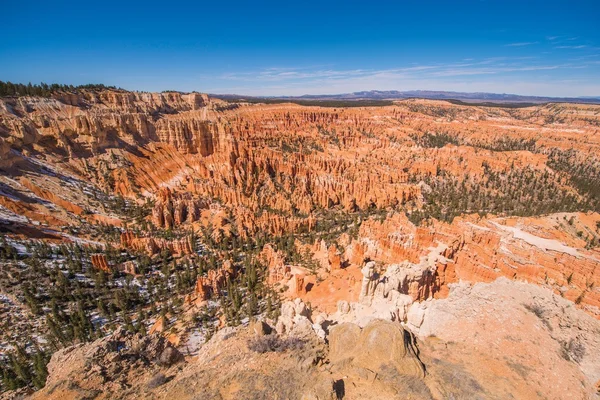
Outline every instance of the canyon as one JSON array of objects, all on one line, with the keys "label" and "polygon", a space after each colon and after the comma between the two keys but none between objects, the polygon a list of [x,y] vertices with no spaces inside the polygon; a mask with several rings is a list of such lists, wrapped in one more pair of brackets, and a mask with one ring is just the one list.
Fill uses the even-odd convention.
[{"label": "canyon", "polygon": [[[403,99],[384,106],[364,107],[350,101],[330,107],[289,103],[267,104],[220,100],[201,93],[149,93],[91,89],[56,92],[47,97],[0,97],[0,339],[3,399],[26,394],[38,398],[193,398],[207,388],[204,398],[299,398],[306,399],[407,398],[598,398],[600,385],[600,105],[553,103],[514,107],[455,104],[441,100]],[[391,355],[381,346],[392,342]]]}]

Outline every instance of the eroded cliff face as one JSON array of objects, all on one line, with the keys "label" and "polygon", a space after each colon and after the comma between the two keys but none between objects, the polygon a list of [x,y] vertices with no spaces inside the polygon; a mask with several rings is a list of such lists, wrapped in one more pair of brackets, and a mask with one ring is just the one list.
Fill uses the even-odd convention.
[{"label": "eroded cliff face", "polygon": [[[207,106],[209,102],[205,95],[196,94],[182,95],[178,93],[153,94],[103,91],[103,92],[83,92],[76,94],[60,94],[51,99],[26,97],[2,100],[2,125],[9,135],[5,139],[16,148],[37,144],[50,150],[63,150],[71,157],[79,158],[97,154],[110,147],[137,146],[158,141],[168,143],[183,153],[199,153],[207,155],[214,151],[213,134],[209,121]],[[167,118],[174,114],[179,114],[179,118]]]},{"label": "eroded cliff face", "polygon": [[475,282],[491,282],[500,277],[529,282],[552,289],[557,294],[570,300],[596,318],[600,318],[600,292],[594,283],[600,281],[599,254],[597,250],[587,249],[578,232],[594,229],[600,220],[600,213],[583,214],[560,214],[539,218],[487,218],[473,217],[457,219],[451,224],[438,223],[425,227],[416,227],[402,215],[393,215],[382,222],[370,220],[362,224],[358,239],[353,241],[346,249],[346,258],[358,265],[364,265],[364,260],[373,260],[381,267],[380,277],[364,276],[368,280],[372,280],[369,296],[376,296],[379,288],[380,296],[387,297],[390,289],[409,295],[416,301],[448,296],[448,284],[462,281]]},{"label": "eroded cliff face", "polygon": [[[322,229],[323,210],[338,209],[348,213],[392,208],[417,211],[432,188],[419,179],[429,176],[460,177],[489,187],[489,170],[494,175],[521,168],[542,173],[545,181],[577,196],[577,191],[549,167],[548,154],[578,136],[576,147],[583,154],[600,149],[593,119],[595,105],[559,105],[510,110],[455,106],[433,101],[411,101],[384,108],[323,108],[292,105],[238,105],[234,108],[200,94],[94,91],[58,95],[50,99],[34,98],[2,99],[0,110],[0,146],[4,171],[16,179],[3,180],[3,206],[41,224],[72,223],[78,219],[119,225],[120,220],[91,200],[85,182],[140,202],[144,197],[154,203],[147,222],[160,229],[197,229],[208,225],[230,235],[233,230],[243,238],[262,232],[277,235]],[[548,285],[598,316],[598,253],[580,238],[598,238],[596,215],[576,215],[575,228],[570,215],[559,214],[542,220],[511,220],[467,217],[448,224],[414,226],[401,211],[381,220],[360,219],[358,237],[343,244],[343,259],[360,269],[367,258],[385,266],[404,263],[412,269],[435,270],[405,284],[414,300],[447,294],[447,284],[460,280],[491,281],[500,276]],[[122,246],[154,254],[165,248],[183,254],[191,253],[189,244],[169,244],[149,236],[121,241]],[[448,146],[427,146],[433,132],[438,138],[452,137]],[[545,124],[545,117],[560,112],[560,123]],[[542,151],[512,150],[511,146],[528,149],[536,143],[545,146]],[[66,177],[78,183],[63,186]],[[493,146],[506,147],[509,151],[492,150]],[[319,258],[319,249],[308,249]],[[48,202],[61,210],[58,215]]]},{"label": "eroded cliff face", "polygon": [[[599,106],[554,104],[515,109],[455,105],[441,101],[406,100],[387,107],[308,107],[291,104],[230,104],[195,93],[132,93],[108,90],[57,94],[50,98],[0,99],[0,229],[10,244],[38,240],[50,245],[78,244],[85,252],[80,270],[95,270],[89,281],[100,282],[110,274],[122,280],[110,287],[116,290],[134,280],[144,294],[155,293],[180,299],[182,310],[153,315],[153,329],[177,345],[192,346],[228,324],[241,323],[240,313],[263,316],[276,298],[301,299],[312,307],[287,305],[285,321],[270,320],[275,330],[286,335],[300,321],[323,339],[328,334],[327,321],[356,323],[355,335],[374,318],[393,321],[419,333],[422,325],[433,332],[428,304],[443,304],[457,283],[495,282],[500,278],[537,285],[586,315],[600,319],[600,204],[596,185],[600,172]],[[355,372],[359,396],[370,391],[360,380],[370,372]],[[526,396],[539,386],[517,386]],[[468,352],[466,335],[458,350]],[[80,279],[76,271],[65,270],[63,274]],[[155,313],[150,300],[141,308]],[[7,275],[11,280],[23,276],[21,271]],[[577,379],[567,379],[565,384],[574,387]],[[429,385],[437,395],[445,390]],[[306,374],[307,381],[315,377],[312,370]],[[54,289],[54,276],[46,282]]]},{"label": "eroded cliff face", "polygon": [[[562,127],[569,122],[580,126],[589,106],[565,106],[564,117],[570,121],[541,128],[544,137],[530,134],[539,116],[550,111],[541,106],[532,111],[502,112],[455,106],[448,107],[442,102],[415,101],[384,108],[336,109],[312,108],[289,105],[228,107],[203,95],[171,93],[155,94],[104,91],[56,96],[51,99],[27,98],[3,100],[0,122],[1,149],[6,166],[23,164],[19,154],[45,158],[55,164],[62,165],[83,178],[101,184],[110,191],[128,197],[155,197],[162,203],[161,188],[166,187],[188,195],[187,205],[178,205],[178,217],[168,206],[161,219],[157,204],[155,223],[161,227],[180,222],[196,222],[198,211],[215,199],[235,209],[242,222],[237,225],[245,235],[266,229],[275,234],[313,227],[315,211],[337,207],[349,211],[393,207],[419,208],[423,200],[423,190],[430,190],[419,179],[444,173],[451,177],[473,176],[473,181],[489,170],[499,174],[525,167],[540,174],[549,172],[545,152],[487,150],[495,141],[508,137],[516,143],[531,140],[553,146],[570,141],[573,134],[589,138],[581,150],[590,153],[599,148],[592,129],[582,126],[577,133]],[[454,135],[457,146],[423,147],[418,137],[424,133]],[[427,114],[439,107],[444,118]],[[489,185],[483,175],[481,184]],[[8,152],[11,146],[18,154]]]}]

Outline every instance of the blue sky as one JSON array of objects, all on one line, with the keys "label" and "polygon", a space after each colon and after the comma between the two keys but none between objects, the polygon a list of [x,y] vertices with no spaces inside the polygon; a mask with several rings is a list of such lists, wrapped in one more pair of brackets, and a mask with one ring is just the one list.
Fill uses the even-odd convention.
[{"label": "blue sky", "polygon": [[175,90],[258,95],[288,95],[341,93],[362,90],[442,90],[560,96],[600,96],[600,1],[506,0],[320,1],[198,1],[192,2],[116,1],[2,1],[3,16],[0,28],[0,80],[79,84],[100,83],[147,91]]}]

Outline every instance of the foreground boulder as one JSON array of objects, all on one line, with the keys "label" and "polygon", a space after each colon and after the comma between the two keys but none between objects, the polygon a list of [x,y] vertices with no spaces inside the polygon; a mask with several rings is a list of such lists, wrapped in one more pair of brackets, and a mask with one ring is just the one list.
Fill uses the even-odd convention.
[{"label": "foreground boulder", "polygon": [[341,324],[331,328],[329,337],[330,349],[329,357],[333,368],[364,375],[372,375],[381,374],[382,370],[392,368],[399,374],[421,378],[425,377],[425,369],[418,357],[416,347],[414,347],[412,335],[397,322],[381,320],[374,320],[362,329],[357,325],[350,323]]}]

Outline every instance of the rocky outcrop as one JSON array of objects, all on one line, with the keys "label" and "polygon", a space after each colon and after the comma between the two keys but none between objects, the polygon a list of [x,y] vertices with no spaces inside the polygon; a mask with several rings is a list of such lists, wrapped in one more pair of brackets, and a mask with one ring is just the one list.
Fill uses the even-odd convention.
[{"label": "rocky outcrop", "polygon": [[441,255],[445,248],[443,244],[432,250],[416,264],[406,261],[399,264],[393,264],[385,266],[379,266],[373,261],[367,262],[361,270],[363,277],[359,301],[364,304],[371,304],[374,298],[385,299],[394,299],[401,295],[409,295],[413,301],[421,301],[433,297],[440,289],[441,284],[437,272],[438,265],[444,265],[450,261]]},{"label": "rocky outcrop", "polygon": [[329,272],[333,272],[341,269],[345,261],[343,258],[343,254],[338,249],[334,243],[328,246],[324,240],[315,242],[315,243],[310,250],[312,254],[312,258],[325,270]]},{"label": "rocky outcrop", "polygon": [[182,154],[198,154],[202,156],[208,156],[214,153],[219,147],[219,136],[218,127],[205,119],[191,117],[193,118],[180,119],[168,118],[162,119],[155,125],[156,134],[161,142],[169,144]]},{"label": "rocky outcrop", "polygon": [[293,275],[294,280],[293,285],[293,291],[295,296],[300,296],[306,292],[305,278],[305,274],[297,274]]},{"label": "rocky outcrop", "polygon": [[[554,294],[549,290],[535,285],[510,281],[504,277],[490,283],[479,283],[472,285],[464,283],[452,285],[449,297],[411,305],[407,326],[422,338],[433,336],[446,343],[455,343],[456,358],[459,353],[475,359],[474,369],[482,369],[474,375],[480,380],[485,371],[493,370],[505,377],[504,383],[498,382],[498,389],[508,392],[517,388],[520,378],[515,378],[524,371],[528,371],[525,377],[532,387],[531,392],[537,391],[537,396],[557,398],[567,394],[579,398],[592,398],[596,395],[594,385],[600,377],[600,354],[596,351],[600,346],[600,322],[575,307],[573,303]],[[554,376],[551,381],[546,376]]]},{"label": "rocky outcrop", "polygon": [[[112,270],[105,254],[92,254],[90,261],[94,268],[106,272],[111,272]],[[117,270],[123,273],[136,276],[138,273],[137,265],[132,261],[127,261],[117,266]]]},{"label": "rocky outcrop", "polygon": [[149,331],[149,335],[155,334],[159,334],[164,332],[168,322],[165,316],[161,314],[161,316],[157,318],[153,325],[151,327]]},{"label": "rocky outcrop", "polygon": [[397,322],[381,320],[373,320],[362,329],[357,325],[350,323],[344,323],[332,326],[328,337],[330,349],[329,356],[333,368],[349,373],[370,375],[369,374],[381,375],[384,368],[394,368],[398,374],[423,378],[425,374],[425,369],[418,357],[413,337]]},{"label": "rocky outcrop", "polygon": [[[120,329],[108,336],[90,343],[71,346],[54,353],[48,365],[48,371],[49,375],[46,384],[46,390],[48,394],[76,387],[89,396],[98,388],[102,387],[105,395],[116,395],[122,392],[130,386],[132,381],[142,376],[145,369],[155,366],[168,367],[183,360],[183,356],[165,339],[156,335],[143,336],[138,334],[132,334]],[[38,393],[36,398],[43,398],[48,395]]]},{"label": "rocky outcrop", "polygon": [[[453,224],[437,223],[427,227],[416,227],[401,214],[393,214],[381,222],[374,219],[363,222],[358,237],[346,249],[345,256],[353,265],[365,266],[364,260],[369,259],[377,262],[364,270],[364,293],[360,298],[368,302],[373,296],[386,297],[390,289],[409,295],[415,300],[421,301],[431,297],[445,297],[448,293],[448,285],[459,280],[489,282],[503,276],[513,279],[524,280],[551,288],[556,292],[573,301],[592,315],[600,317],[600,292],[593,290],[593,282],[600,281],[600,253],[592,249],[583,249],[576,232],[580,230],[593,231],[595,222],[600,220],[600,214],[556,215],[537,219],[529,218],[497,218],[483,219],[468,217],[455,220]],[[578,225],[569,236],[562,233],[568,218],[573,218],[573,224]]]},{"label": "rocky outcrop", "polygon": [[297,300],[284,302],[281,307],[281,314],[278,320],[275,328],[279,334],[291,333],[294,328],[298,331],[307,330],[305,331],[310,332],[312,324],[309,318],[310,314],[310,310],[306,306],[300,299],[295,299]]},{"label": "rocky outcrop", "polygon": [[266,244],[259,256],[268,268],[268,283],[274,284],[283,280],[291,279],[291,267],[285,264],[285,260],[283,254],[280,252],[275,250],[271,244]]},{"label": "rocky outcrop", "polygon": [[0,126],[5,126],[7,131],[11,132],[10,142],[13,147],[42,146],[54,145],[54,150],[64,151],[72,158],[84,157],[101,154],[108,148],[115,147],[144,145],[153,142],[161,142],[167,144],[183,154],[196,154],[207,156],[213,153],[219,146],[218,127],[211,123],[209,114],[216,101],[209,100],[207,96],[195,93],[187,95],[176,93],[145,94],[113,91],[82,91],[78,93],[68,93],[58,94],[53,98],[41,98],[23,97],[16,99],[3,99],[0,109]]},{"label": "rocky outcrop", "polygon": [[330,271],[334,271],[338,270],[342,268],[342,260],[340,252],[338,250],[335,245],[331,245],[328,250],[328,259],[329,269]]},{"label": "rocky outcrop", "polygon": [[[80,91],[77,93],[56,93],[53,97],[62,103],[77,107],[82,107],[86,106],[91,107],[105,108],[111,110],[133,113],[158,112],[169,114],[175,111],[189,111],[199,109],[209,104],[208,95],[197,93],[184,94],[177,92],[149,93],[141,93],[107,90],[98,92],[94,91]],[[22,102],[26,102],[30,100],[26,98],[21,98],[16,100]]]},{"label": "rocky outcrop", "polygon": [[133,275],[138,275],[138,269],[136,264],[132,261],[128,261],[124,263],[120,265],[119,264],[118,270],[126,274]]},{"label": "rocky outcrop", "polygon": [[309,282],[307,278],[308,271],[304,267],[286,264],[283,254],[279,251],[275,250],[271,244],[266,244],[259,255],[260,260],[267,266],[268,275],[267,278],[267,284],[275,286],[279,286],[279,288],[287,288],[287,295],[293,297],[300,297],[307,293]]}]

